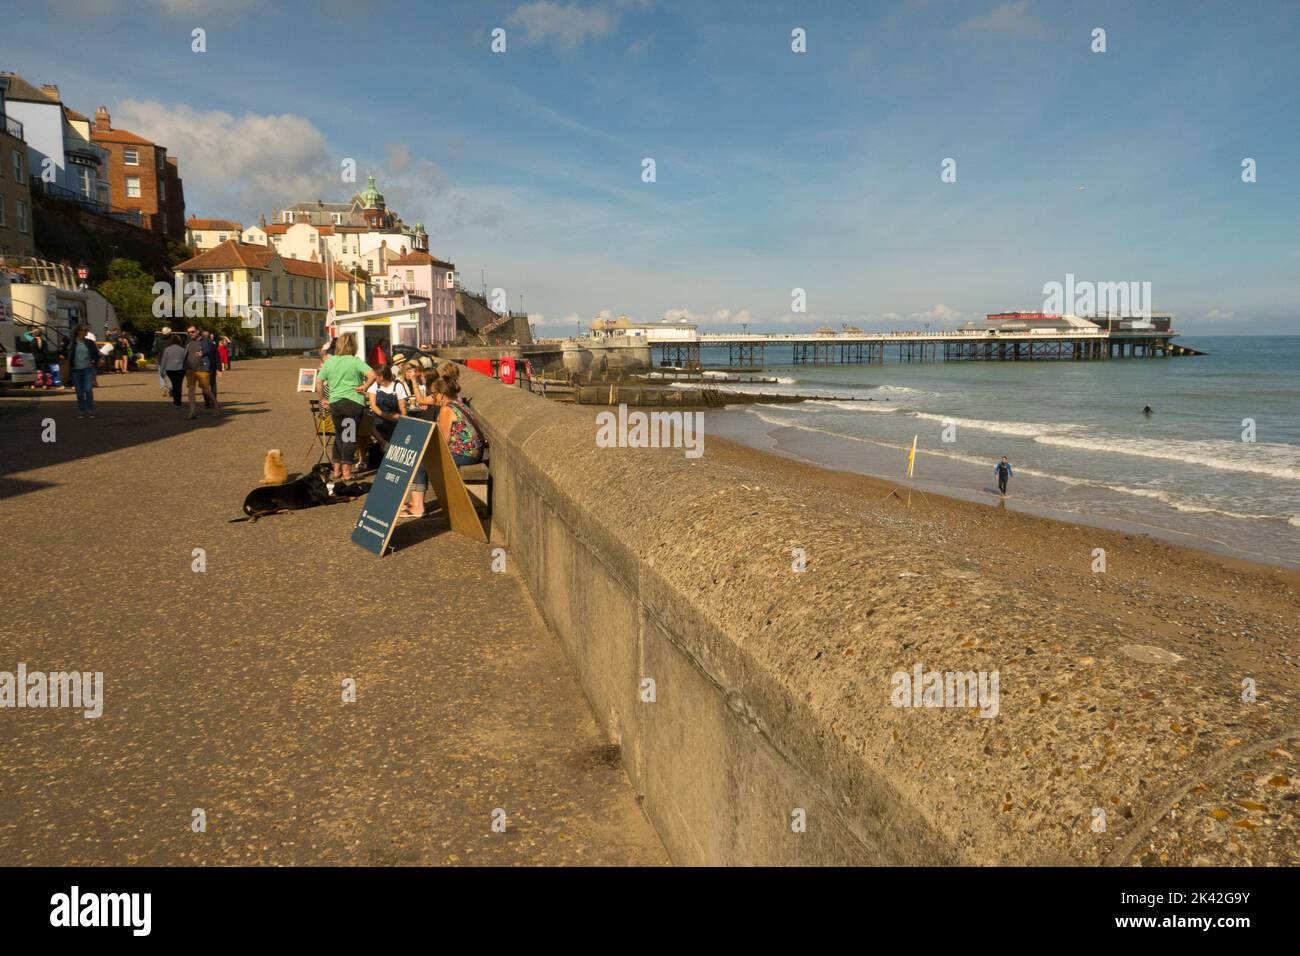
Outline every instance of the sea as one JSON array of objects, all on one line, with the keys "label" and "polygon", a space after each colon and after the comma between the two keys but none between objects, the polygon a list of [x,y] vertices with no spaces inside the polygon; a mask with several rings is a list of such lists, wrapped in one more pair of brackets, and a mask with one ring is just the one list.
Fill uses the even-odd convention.
[{"label": "sea", "polygon": [[[916,488],[999,505],[993,466],[1007,455],[1014,470],[1005,506],[1070,520],[1126,529],[1256,561],[1300,568],[1300,336],[1178,337],[1178,342],[1207,353],[1203,356],[1019,362],[898,362],[896,347],[881,365],[794,366],[789,348],[768,347],[763,377],[778,379],[775,384],[722,384],[724,390],[806,395],[799,403],[735,405],[706,414],[706,432],[830,468],[902,480],[914,436],[917,449],[913,478]],[[727,350],[704,348],[700,357],[705,367],[726,368]]]}]

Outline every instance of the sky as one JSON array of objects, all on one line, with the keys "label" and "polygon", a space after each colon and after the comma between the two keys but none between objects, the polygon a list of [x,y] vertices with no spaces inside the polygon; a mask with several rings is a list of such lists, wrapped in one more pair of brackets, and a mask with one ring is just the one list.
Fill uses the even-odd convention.
[{"label": "sky", "polygon": [[[455,262],[466,288],[499,288],[547,334],[567,334],[603,312],[644,321],[686,317],[707,329],[794,330],[849,323],[873,330],[952,326],[996,311],[1043,308],[1047,282],[1151,282],[1153,310],[1175,312],[1175,326],[1189,334],[1294,334],[1300,324],[1300,2],[1034,2],[1027,0],[771,3],[760,0],[550,0],[444,3],[373,0],[261,3],[250,0],[47,0],[0,19],[0,67],[61,88],[64,102],[88,115],[106,104],[114,124],[164,144],[180,163],[188,214],[250,222],[296,200],[347,200],[373,171],[391,209],[430,232],[430,252]],[[355,160],[359,183],[342,181],[346,160]],[[1242,182],[1245,159],[1254,159],[1255,182]],[[206,50],[194,51],[193,30],[203,29]],[[504,30],[504,53],[492,50],[495,30]]]}]

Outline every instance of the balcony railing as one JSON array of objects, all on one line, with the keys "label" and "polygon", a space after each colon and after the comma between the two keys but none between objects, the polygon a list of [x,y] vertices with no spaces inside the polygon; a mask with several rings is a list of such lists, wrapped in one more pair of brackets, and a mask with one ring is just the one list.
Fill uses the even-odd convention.
[{"label": "balcony railing", "polygon": [[6,133],[21,140],[24,140],[24,128],[22,123],[6,115],[4,117],[4,126]]},{"label": "balcony railing", "polygon": [[67,202],[73,202],[97,213],[145,229],[144,215],[139,211],[123,209],[106,204],[80,193],[54,183],[46,183],[32,176],[30,181],[32,194],[43,195]]}]

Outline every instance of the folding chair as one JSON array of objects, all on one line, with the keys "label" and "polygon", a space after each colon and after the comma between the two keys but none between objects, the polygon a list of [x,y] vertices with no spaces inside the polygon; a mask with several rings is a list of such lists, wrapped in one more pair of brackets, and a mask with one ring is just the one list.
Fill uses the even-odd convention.
[{"label": "folding chair", "polygon": [[320,442],[325,460],[332,460],[331,454],[335,436],[333,422],[328,410],[321,400],[312,397],[309,401],[309,408],[313,418],[317,440]]}]

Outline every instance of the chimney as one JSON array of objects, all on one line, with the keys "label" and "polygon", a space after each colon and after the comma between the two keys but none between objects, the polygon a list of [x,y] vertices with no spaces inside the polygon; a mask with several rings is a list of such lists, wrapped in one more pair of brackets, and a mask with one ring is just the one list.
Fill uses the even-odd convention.
[{"label": "chimney", "polygon": [[105,106],[101,105],[95,110],[94,125],[95,132],[107,132],[112,130],[109,112]]},{"label": "chimney", "polygon": [[266,218],[264,213],[261,213],[259,220],[259,226],[264,229],[266,225]]},{"label": "chimney", "polygon": [[56,99],[60,98],[59,86],[53,84],[42,84],[42,90],[53,95]]}]

